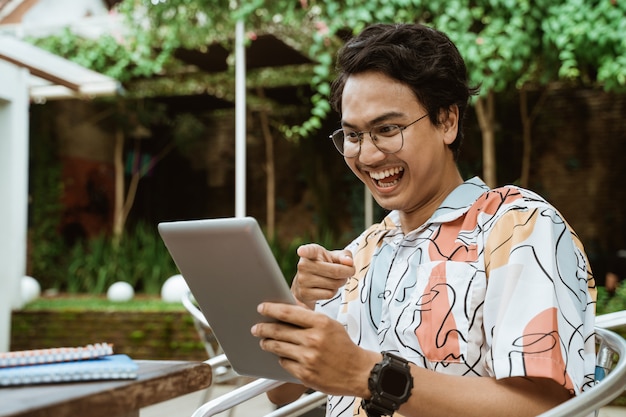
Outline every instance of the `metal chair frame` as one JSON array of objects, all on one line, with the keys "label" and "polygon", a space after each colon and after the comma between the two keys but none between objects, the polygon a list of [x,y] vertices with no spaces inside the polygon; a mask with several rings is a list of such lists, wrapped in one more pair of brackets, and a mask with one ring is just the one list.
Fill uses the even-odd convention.
[{"label": "metal chair frame", "polygon": [[[596,386],[590,388],[579,395],[542,414],[537,417],[586,417],[592,412],[597,414],[600,408],[608,404],[626,390],[626,340],[611,330],[596,327],[596,339],[599,345],[596,364]],[[613,367],[614,355],[618,355],[618,360]]]},{"label": "metal chair frame", "polygon": [[[238,386],[242,386],[247,379],[239,375],[233,370],[222,349],[214,335],[209,324],[199,308],[197,306],[191,291],[187,291],[183,296],[181,300],[184,307],[191,315],[198,334],[203,343],[209,359],[205,363],[209,364],[212,368],[213,377],[211,385],[205,391],[200,403],[203,404],[207,402],[211,396],[215,384],[233,382]],[[229,414],[232,415],[232,409]]]}]

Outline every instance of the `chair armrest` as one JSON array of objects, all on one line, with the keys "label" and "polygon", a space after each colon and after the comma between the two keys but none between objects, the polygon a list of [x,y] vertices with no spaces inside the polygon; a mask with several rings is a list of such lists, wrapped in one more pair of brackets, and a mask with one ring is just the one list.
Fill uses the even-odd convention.
[{"label": "chair armrest", "polygon": [[311,393],[303,396],[297,400],[278,409],[269,414],[266,414],[265,417],[293,417],[298,416],[319,406],[325,403],[327,399],[327,395],[319,391],[315,391]]},{"label": "chair armrest", "polygon": [[192,415],[192,417],[209,417],[229,409],[239,404],[257,396],[283,384],[285,382],[266,379],[258,379],[206,403],[198,408]]},{"label": "chair armrest", "polygon": [[595,325],[596,327],[600,327],[606,329],[613,329],[619,327],[626,326],[626,310],[615,312],[596,316]]},{"label": "chair armrest", "polygon": [[220,368],[218,367],[230,366],[230,362],[229,361],[225,354],[220,354],[208,359],[203,362],[208,365],[213,369]]},{"label": "chair armrest", "polygon": [[191,301],[193,296],[191,292],[187,291],[181,299],[182,303],[185,308],[192,316],[195,319],[205,327],[210,328],[210,326],[200,309]]},{"label": "chair armrest", "polygon": [[585,417],[590,413],[609,403],[623,392],[626,387],[626,342],[623,338],[612,331],[596,327],[596,332],[602,343],[619,355],[619,359],[617,363],[610,373],[595,386],[590,388],[577,396],[563,403],[558,406],[539,415],[538,417]]}]

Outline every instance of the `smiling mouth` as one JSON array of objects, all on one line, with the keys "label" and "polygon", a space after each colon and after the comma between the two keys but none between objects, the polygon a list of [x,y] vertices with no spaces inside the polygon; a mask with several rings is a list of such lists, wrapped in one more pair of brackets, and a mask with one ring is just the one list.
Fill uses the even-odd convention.
[{"label": "smiling mouth", "polygon": [[391,187],[396,185],[403,174],[404,168],[400,167],[393,167],[395,168],[386,169],[381,171],[375,172],[369,172],[370,178],[372,178],[378,187],[384,188]]}]

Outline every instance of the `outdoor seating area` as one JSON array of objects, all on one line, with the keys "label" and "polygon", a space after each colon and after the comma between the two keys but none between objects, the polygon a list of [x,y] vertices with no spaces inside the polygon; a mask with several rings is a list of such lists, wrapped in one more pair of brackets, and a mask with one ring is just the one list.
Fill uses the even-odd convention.
[{"label": "outdoor seating area", "polygon": [[626,163],[626,41],[626,0],[503,1],[391,0],[364,2],[297,0],[0,0],[0,375],[0,417],[346,417],[354,415],[461,416],[626,417]]}]

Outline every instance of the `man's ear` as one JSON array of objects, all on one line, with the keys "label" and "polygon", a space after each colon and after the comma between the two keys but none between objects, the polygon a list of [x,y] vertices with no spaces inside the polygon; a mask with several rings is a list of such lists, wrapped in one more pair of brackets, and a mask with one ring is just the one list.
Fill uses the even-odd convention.
[{"label": "man's ear", "polygon": [[459,109],[457,105],[453,104],[447,109],[442,109],[440,112],[441,128],[444,134],[444,142],[448,145],[452,143],[456,139],[458,131]]}]

